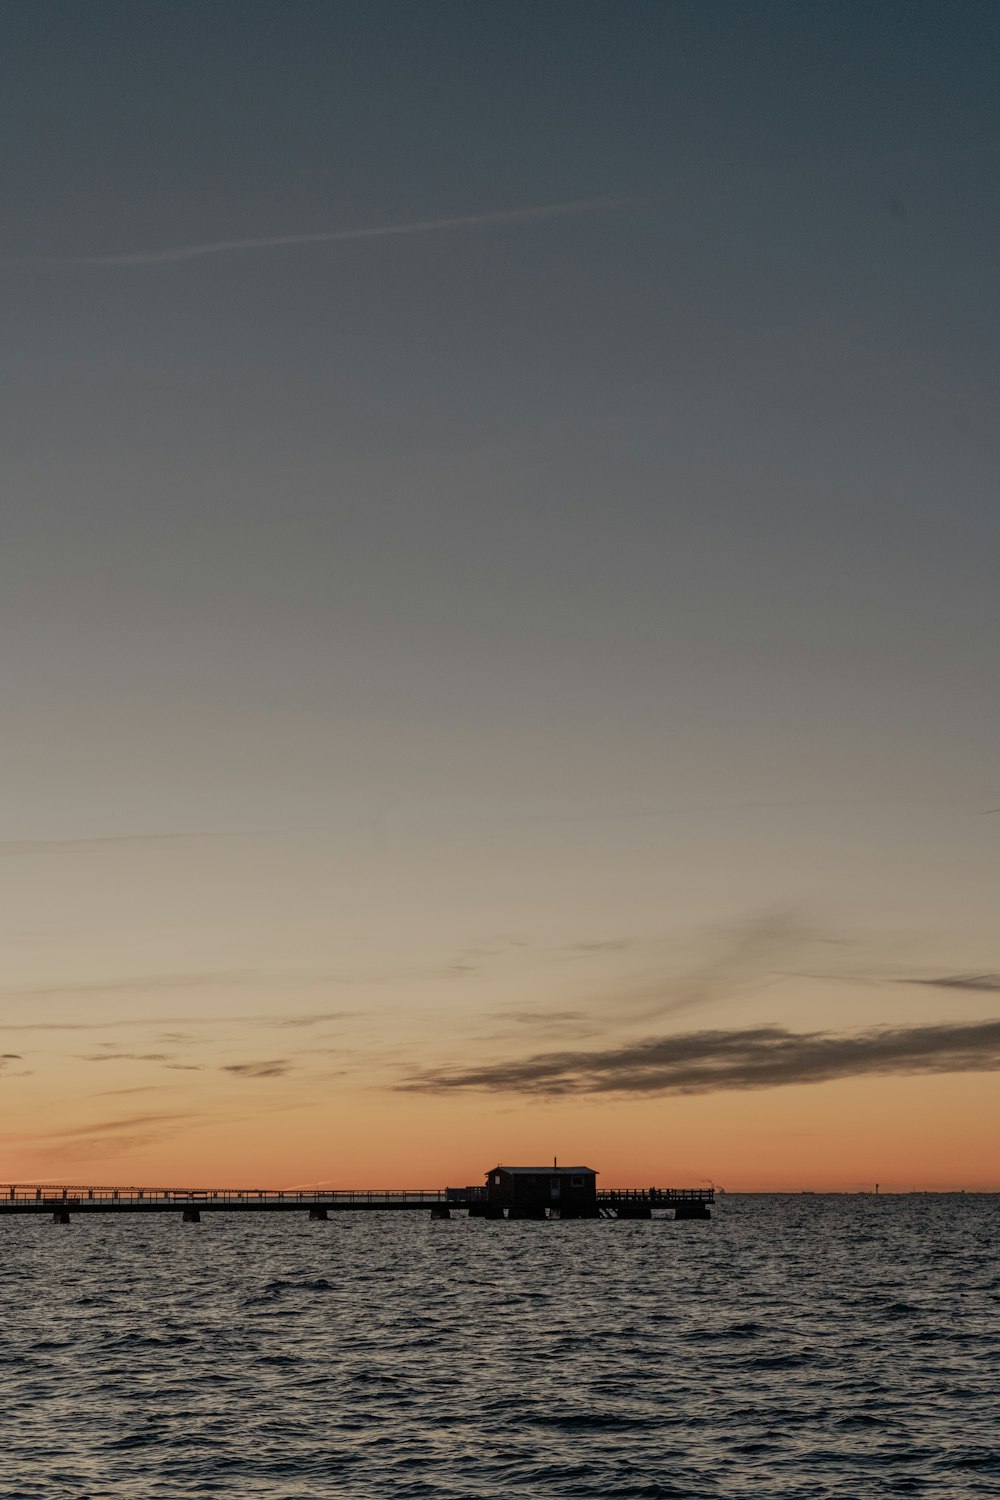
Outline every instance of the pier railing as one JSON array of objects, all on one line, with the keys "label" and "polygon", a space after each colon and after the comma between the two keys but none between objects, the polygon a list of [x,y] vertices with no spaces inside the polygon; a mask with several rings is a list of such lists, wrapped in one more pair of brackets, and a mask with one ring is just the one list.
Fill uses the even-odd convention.
[{"label": "pier railing", "polygon": [[167,1204],[220,1205],[244,1206],[282,1204],[309,1206],[347,1204],[382,1206],[410,1205],[427,1206],[447,1202],[445,1189],[407,1189],[387,1190],[311,1188],[301,1189],[167,1188],[30,1185],[0,1185],[0,1210],[5,1204],[55,1206]]},{"label": "pier railing", "polygon": [[597,1194],[598,1202],[611,1205],[617,1202],[629,1203],[654,1204],[661,1201],[666,1204],[672,1204],[678,1202],[695,1202],[710,1203],[714,1202],[714,1188],[688,1188],[684,1189],[651,1187],[646,1189],[598,1189]]},{"label": "pier railing", "polygon": [[[316,1210],[314,1216],[326,1217],[326,1209],[440,1209],[443,1218],[448,1208],[480,1208],[488,1199],[487,1189],[480,1186],[436,1189],[358,1189],[323,1187],[279,1188],[109,1186],[17,1183],[0,1185],[0,1215],[50,1211],[54,1213],[83,1212],[166,1211],[175,1207],[196,1218],[198,1210],[263,1211]],[[689,1207],[713,1203],[713,1188],[649,1188],[641,1189],[598,1189],[596,1196],[597,1209],[613,1215],[635,1217],[639,1209],[677,1208],[678,1216]]]}]

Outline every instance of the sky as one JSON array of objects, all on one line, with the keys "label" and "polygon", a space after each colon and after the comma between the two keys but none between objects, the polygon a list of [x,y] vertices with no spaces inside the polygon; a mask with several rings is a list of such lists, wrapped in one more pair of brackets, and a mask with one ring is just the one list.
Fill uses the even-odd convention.
[{"label": "sky", "polygon": [[586,1162],[607,1185],[724,1185],[728,1190],[1000,1188],[1000,589],[997,236],[1000,229],[1000,11],[986,0],[846,0],[830,7],[771,0],[464,1],[176,0],[0,0],[0,466],[0,703],[0,1179],[27,1182],[434,1187],[478,1182],[495,1162]]}]

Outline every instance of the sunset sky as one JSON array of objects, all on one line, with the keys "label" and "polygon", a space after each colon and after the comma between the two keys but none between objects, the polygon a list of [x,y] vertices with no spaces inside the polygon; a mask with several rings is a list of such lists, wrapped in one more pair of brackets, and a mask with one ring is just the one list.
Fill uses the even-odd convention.
[{"label": "sunset sky", "polygon": [[2,1181],[431,1187],[477,1182],[496,1161],[586,1161],[609,1185],[723,1183],[728,1189],[1000,1187],[1000,542],[997,243],[1000,226],[1000,9],[990,0],[771,1],[273,0],[0,0],[2,485],[0,499]]}]

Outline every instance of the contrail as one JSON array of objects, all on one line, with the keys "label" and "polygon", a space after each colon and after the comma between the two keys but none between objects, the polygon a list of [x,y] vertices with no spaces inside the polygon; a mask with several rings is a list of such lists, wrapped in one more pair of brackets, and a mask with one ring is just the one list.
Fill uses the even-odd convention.
[{"label": "contrail", "polygon": [[629,199],[610,197],[594,197],[539,206],[386,225],[267,237],[223,240],[148,251],[104,255],[45,258],[47,264],[105,266],[133,266],[175,263],[226,253],[433,233],[456,229],[525,223],[569,216],[605,212],[624,205]]}]

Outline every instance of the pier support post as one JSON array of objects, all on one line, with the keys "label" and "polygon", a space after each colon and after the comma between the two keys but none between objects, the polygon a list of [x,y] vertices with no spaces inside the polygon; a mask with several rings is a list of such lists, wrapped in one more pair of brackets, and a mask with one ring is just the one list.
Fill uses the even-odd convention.
[{"label": "pier support post", "polygon": [[510,1220],[540,1221],[546,1218],[546,1205],[530,1205],[512,1205],[509,1210],[508,1216]]},{"label": "pier support post", "polygon": [[430,1216],[431,1220],[451,1220],[451,1215],[450,1208],[446,1205],[433,1205],[430,1210]]},{"label": "pier support post", "polygon": [[57,1224],[66,1225],[70,1224],[70,1216],[68,1211],[62,1210],[55,1210],[52,1216],[52,1223]]},{"label": "pier support post", "polygon": [[618,1203],[616,1212],[618,1220],[650,1220],[652,1216],[652,1210],[650,1206],[637,1203]]},{"label": "pier support post", "polygon": [[201,1223],[201,1218],[200,1211],[196,1208],[191,1207],[183,1209],[182,1222],[187,1223]]},{"label": "pier support post", "polygon": [[309,1209],[308,1217],[310,1221],[328,1221],[328,1209],[324,1206],[314,1206]]},{"label": "pier support post", "polygon": [[711,1218],[711,1213],[708,1205],[700,1201],[679,1201],[675,1206],[675,1217],[676,1221],[685,1220],[707,1220]]}]

